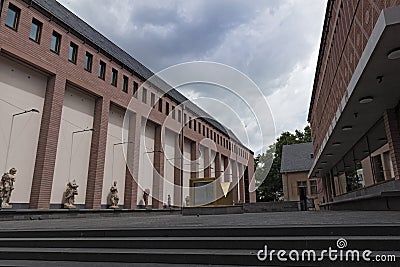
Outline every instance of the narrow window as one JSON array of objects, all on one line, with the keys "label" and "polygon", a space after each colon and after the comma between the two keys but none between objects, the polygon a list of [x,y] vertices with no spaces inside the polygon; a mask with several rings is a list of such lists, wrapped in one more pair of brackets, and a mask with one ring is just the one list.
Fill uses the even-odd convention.
[{"label": "narrow window", "polygon": [[213,139],[215,143],[216,141],[216,133],[214,131],[214,138]]},{"label": "narrow window", "polygon": [[30,39],[34,41],[35,42],[40,43],[40,40],[42,29],[43,24],[37,20],[33,18],[30,31]]},{"label": "narrow window", "polygon": [[193,130],[196,131],[197,131],[197,126],[196,128],[197,124],[195,118],[193,121],[193,128],[194,126]]},{"label": "narrow window", "polygon": [[186,114],[182,115],[184,116],[184,120],[183,121],[186,126],[187,122],[187,115]]},{"label": "narrow window", "polygon": [[112,68],[112,71],[111,84],[112,85],[116,87],[117,87],[118,77],[118,71],[116,69]]},{"label": "narrow window", "polygon": [[69,61],[76,64],[77,57],[78,51],[78,46],[72,42],[70,43],[69,54],[69,58],[68,56]]},{"label": "narrow window", "polygon": [[178,110],[178,122],[181,122],[181,110]]},{"label": "narrow window", "polygon": [[102,79],[102,80],[106,80],[105,79],[106,63],[102,61],[100,61],[99,66],[98,77]]},{"label": "narrow window", "polygon": [[123,86],[122,91],[126,93],[128,92],[128,87],[129,79],[128,77],[124,75],[123,78]]},{"label": "narrow window", "polygon": [[135,82],[133,84],[133,95],[136,99],[138,96],[138,84],[139,83]]},{"label": "narrow window", "polygon": [[210,136],[211,140],[213,136],[213,133],[211,129],[210,130]]},{"label": "narrow window", "polygon": [[152,108],[154,108],[155,102],[155,94],[151,92],[150,96],[151,100],[150,98],[150,104]]},{"label": "narrow window", "polygon": [[93,71],[92,70],[93,55],[88,52],[86,52],[84,67],[85,70],[89,72]]},{"label": "narrow window", "polygon": [[198,122],[198,133],[201,134],[201,124],[202,123]]},{"label": "narrow window", "polygon": [[205,136],[205,125],[203,125],[202,128],[203,136]]},{"label": "narrow window", "polygon": [[168,116],[170,111],[169,108],[169,104],[170,103],[166,102],[166,115]]},{"label": "narrow window", "polygon": [[209,128],[207,128],[207,138],[209,138]]},{"label": "narrow window", "polygon": [[6,26],[7,26],[15,30],[19,29],[18,28],[19,19],[20,15],[20,9],[15,6],[11,4],[9,4],[8,10],[6,18]]},{"label": "narrow window", "polygon": [[147,89],[145,88],[143,88],[142,93],[142,102],[146,104],[147,104]]},{"label": "narrow window", "polygon": [[162,107],[163,105],[161,97],[158,101],[158,111],[161,112],[162,112]]},{"label": "narrow window", "polygon": [[53,30],[51,41],[50,49],[51,51],[57,53],[55,54],[59,54],[60,50],[61,39],[61,35],[58,33],[54,31]]},{"label": "narrow window", "polygon": [[189,115],[189,127],[191,130],[192,126],[192,120],[191,122],[192,119]]},{"label": "narrow window", "polygon": [[172,119],[175,119],[175,108],[173,105],[172,110]]},{"label": "narrow window", "polygon": [[310,180],[310,194],[313,195],[317,195],[317,181],[315,180]]}]

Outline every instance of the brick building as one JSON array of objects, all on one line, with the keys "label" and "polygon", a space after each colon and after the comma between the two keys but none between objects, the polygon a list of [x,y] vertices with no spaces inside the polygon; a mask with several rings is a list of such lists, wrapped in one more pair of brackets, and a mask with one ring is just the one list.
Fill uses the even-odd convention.
[{"label": "brick building", "polygon": [[[189,186],[194,181],[210,178],[232,183],[229,204],[255,201],[255,192],[249,193],[248,188],[254,170],[253,153],[247,148],[228,130],[202,110],[190,102],[183,109],[178,105],[188,100],[175,89],[166,93],[155,84],[141,85],[154,74],[140,63],[57,2],[52,0],[1,0],[0,19],[0,67],[1,151],[0,160],[4,165],[4,172],[13,166],[18,169],[16,185],[11,200],[15,207],[38,209],[58,208],[62,202],[66,183],[74,178],[79,186],[79,194],[76,198],[76,205],[91,209],[106,208],[111,184],[116,180],[119,189],[120,203],[124,208],[136,208],[142,201],[143,189],[151,192],[150,204],[155,208],[159,208],[171,198],[171,205],[178,206],[185,202],[180,199],[189,197],[188,205],[195,205],[195,199]],[[182,173],[178,167],[186,164],[172,164],[171,159],[181,159],[180,154],[182,150],[185,159],[197,160],[196,164],[190,164]],[[176,188],[182,183],[186,187],[182,193]],[[134,108],[126,113],[128,105]],[[182,131],[184,136],[183,148],[181,136]]]},{"label": "brick building", "polygon": [[400,185],[400,163],[399,108],[400,92],[398,88],[400,77],[399,73],[400,67],[400,1],[378,0],[356,0],[352,1],[328,0],[310,106],[308,120],[311,124],[315,161],[309,173],[309,177],[322,177],[324,188],[323,196],[326,208],[359,209],[398,209]]}]

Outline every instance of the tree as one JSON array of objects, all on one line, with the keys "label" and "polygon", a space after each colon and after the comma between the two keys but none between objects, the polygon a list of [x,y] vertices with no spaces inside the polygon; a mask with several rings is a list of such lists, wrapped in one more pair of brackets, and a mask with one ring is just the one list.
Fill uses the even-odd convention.
[{"label": "tree", "polygon": [[[281,134],[274,144],[270,145],[266,152],[258,155],[254,160],[256,181],[262,181],[257,190],[257,201],[261,202],[282,200],[283,194],[283,189],[281,176],[280,172],[282,152],[283,145],[286,145],[302,143],[311,142],[311,130],[309,126],[305,126],[304,131],[295,130],[294,134],[286,131],[281,133]],[[268,173],[268,166],[272,166],[271,167]]]}]

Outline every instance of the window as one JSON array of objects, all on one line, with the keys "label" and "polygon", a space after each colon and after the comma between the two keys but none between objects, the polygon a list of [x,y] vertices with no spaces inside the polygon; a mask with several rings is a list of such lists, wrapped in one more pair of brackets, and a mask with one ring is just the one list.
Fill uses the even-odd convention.
[{"label": "window", "polygon": [[299,193],[300,196],[300,191],[303,190],[305,190],[305,194],[307,195],[307,181],[298,181],[297,184],[298,189]]},{"label": "window", "polygon": [[317,181],[315,180],[310,180],[310,191],[311,195],[316,195],[318,193],[317,186]]},{"label": "window", "polygon": [[138,96],[138,84],[139,83],[135,82],[133,84],[133,95],[136,99]]},{"label": "window", "polygon": [[129,81],[128,77],[124,75],[123,78],[123,86],[122,91],[126,93],[128,92],[128,85]]},{"label": "window", "polygon": [[183,121],[186,126],[187,120],[187,115],[185,114],[183,115],[184,119]]},{"label": "window", "polygon": [[193,128],[194,126],[193,130],[196,131],[197,129],[196,125],[197,127],[196,121],[194,118],[193,123]]},{"label": "window", "polygon": [[217,144],[221,143],[220,142],[219,139],[220,141],[219,137],[219,134],[217,134]]},{"label": "window", "polygon": [[77,57],[78,51],[78,46],[72,42],[71,41],[69,51],[69,55],[68,57],[69,61],[76,64]]},{"label": "window", "polygon": [[150,103],[151,107],[155,108],[154,107],[155,103],[155,95],[156,94],[152,93],[151,93],[150,97],[151,95]]},{"label": "window", "polygon": [[178,110],[178,122],[181,122],[181,110]]},{"label": "window", "polygon": [[158,111],[161,112],[162,112],[162,108],[163,102],[162,104],[162,100],[161,97],[158,101]]},{"label": "window", "polygon": [[146,104],[147,102],[147,89],[145,88],[143,88],[142,93],[142,102]]},{"label": "window", "polygon": [[98,77],[101,78],[102,80],[106,80],[105,79],[106,63],[102,61],[101,60],[99,64]]},{"label": "window", "polygon": [[198,133],[201,134],[201,124],[202,123],[198,122]]},{"label": "window", "polygon": [[214,137],[213,139],[216,143],[216,132],[214,132]]},{"label": "window", "polygon": [[209,138],[209,128],[207,128],[207,138]]},{"label": "window", "polygon": [[175,108],[173,105],[172,110],[172,119],[175,119]]},{"label": "window", "polygon": [[170,111],[169,108],[169,104],[170,103],[166,102],[166,115],[168,116]]},{"label": "window", "polygon": [[191,130],[192,126],[192,119],[189,115],[189,127]]},{"label": "window", "polygon": [[88,52],[86,52],[84,67],[85,70],[89,72],[93,71],[92,70],[93,55]]},{"label": "window", "polygon": [[202,128],[203,136],[205,136],[205,125],[203,125]]},{"label": "window", "polygon": [[42,29],[43,24],[37,20],[33,18],[30,31],[30,39],[38,43],[40,43],[40,40]]},{"label": "window", "polygon": [[50,48],[51,51],[56,53],[59,54],[60,50],[61,39],[61,35],[58,33],[54,31],[53,31]]},{"label": "window", "polygon": [[118,71],[116,69],[112,68],[111,84],[112,85],[116,87],[117,87],[118,77]]},{"label": "window", "polygon": [[20,9],[15,6],[11,4],[9,4],[8,10],[6,18],[6,25],[11,28],[17,31],[19,19],[20,13]]}]

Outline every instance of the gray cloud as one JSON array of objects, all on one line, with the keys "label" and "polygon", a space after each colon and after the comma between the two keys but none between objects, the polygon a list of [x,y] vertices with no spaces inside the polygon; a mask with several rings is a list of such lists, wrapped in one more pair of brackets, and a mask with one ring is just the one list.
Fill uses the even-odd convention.
[{"label": "gray cloud", "polygon": [[[275,120],[278,135],[283,130],[291,131],[305,126],[310,98],[326,2],[313,0],[300,1],[288,0],[255,0],[251,1],[239,0],[219,0],[213,1],[195,0],[187,1],[157,0],[148,1],[128,0],[108,1],[110,0],[61,0],[60,2],[114,42],[155,72],[178,63],[197,60],[208,60],[223,63],[235,68],[247,75],[258,85],[270,104]],[[212,106],[206,109],[233,130],[237,125],[232,124],[232,119],[216,108]],[[261,105],[262,101],[254,97],[252,105]],[[216,98],[224,99],[223,93],[217,93]],[[244,87],[243,94],[250,93]],[[250,142],[251,148],[255,148],[254,142]],[[202,91],[196,93],[201,97]],[[249,128],[253,125],[249,122]],[[269,142],[273,142],[273,136]],[[258,139],[255,135],[254,140]]]}]

